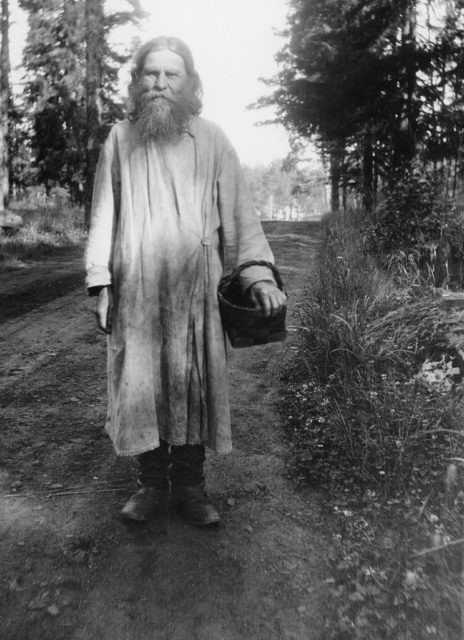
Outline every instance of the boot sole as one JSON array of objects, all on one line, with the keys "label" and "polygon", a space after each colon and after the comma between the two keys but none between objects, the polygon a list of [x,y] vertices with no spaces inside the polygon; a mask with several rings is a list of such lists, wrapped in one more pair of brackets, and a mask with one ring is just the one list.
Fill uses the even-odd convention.
[{"label": "boot sole", "polygon": [[193,519],[188,515],[184,513],[182,507],[177,506],[173,504],[173,507],[184,521],[194,526],[199,527],[206,527],[215,525],[219,525],[221,519],[219,514],[212,516],[207,520],[197,520]]},{"label": "boot sole", "polygon": [[146,522],[151,520],[161,515],[161,511],[148,516],[144,516],[128,511],[120,510],[120,514],[123,519],[138,522]]}]

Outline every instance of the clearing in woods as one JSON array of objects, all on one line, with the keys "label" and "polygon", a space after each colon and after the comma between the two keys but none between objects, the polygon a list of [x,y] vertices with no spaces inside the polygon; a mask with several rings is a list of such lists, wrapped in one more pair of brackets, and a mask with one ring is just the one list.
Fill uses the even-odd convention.
[{"label": "clearing in woods", "polygon": [[[125,523],[119,519],[119,509],[134,488],[134,461],[115,457],[109,441],[102,432],[106,404],[105,337],[97,332],[92,312],[94,302],[84,296],[81,250],[65,257],[4,272],[0,286],[1,358],[0,545],[0,634],[3,640],[305,640],[323,638],[322,604],[327,594],[326,554],[330,544],[315,491],[296,488],[286,466],[287,448],[279,409],[278,366],[289,344],[233,351],[230,360],[234,452],[228,456],[208,455],[207,482],[210,495],[222,513],[221,527],[208,530],[192,528],[173,513],[147,524]],[[290,307],[300,292],[314,255],[319,231],[318,222],[299,223],[267,223],[265,227],[290,296]]]}]

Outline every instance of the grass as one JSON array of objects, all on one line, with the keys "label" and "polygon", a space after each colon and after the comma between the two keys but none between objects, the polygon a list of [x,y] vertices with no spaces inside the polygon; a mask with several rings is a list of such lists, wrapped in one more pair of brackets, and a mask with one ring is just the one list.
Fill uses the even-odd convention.
[{"label": "grass", "polygon": [[443,312],[439,292],[411,272],[388,274],[365,252],[359,227],[329,219],[318,259],[319,270],[310,283],[298,307],[300,329],[296,357],[287,371],[285,414],[296,474],[301,482],[313,482],[328,492],[328,517],[335,522],[332,593],[327,602],[327,637],[343,640],[370,639],[421,640],[429,638],[444,640],[460,637],[462,596],[462,544],[454,543],[463,537],[464,494],[462,440],[462,386],[464,342],[459,311]]},{"label": "grass", "polygon": [[12,210],[22,216],[24,224],[17,232],[10,235],[0,235],[0,268],[10,268],[21,267],[24,262],[42,260],[50,256],[62,254],[74,247],[81,245],[85,238],[84,215],[81,209],[58,202],[46,203],[33,206],[27,201],[13,203]]}]

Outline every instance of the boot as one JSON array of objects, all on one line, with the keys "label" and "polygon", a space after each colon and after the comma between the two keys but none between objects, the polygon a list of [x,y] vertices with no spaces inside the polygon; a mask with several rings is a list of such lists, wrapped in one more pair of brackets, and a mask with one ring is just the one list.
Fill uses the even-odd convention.
[{"label": "boot", "polygon": [[183,518],[191,524],[198,526],[207,526],[219,523],[220,517],[215,507],[210,502],[204,488],[204,483],[197,485],[180,485],[172,487],[171,496],[171,504],[176,507]]},{"label": "boot", "polygon": [[121,510],[121,514],[124,518],[136,521],[144,522],[152,519],[165,511],[168,503],[169,495],[168,489],[161,489],[151,486],[142,485],[135,494],[132,495]]},{"label": "boot", "polygon": [[168,465],[169,461],[169,445],[165,442],[161,440],[159,448],[143,453],[138,456],[139,473],[138,483],[138,490],[129,499],[121,511],[121,515],[125,518],[137,521],[147,521],[161,514],[166,509],[169,497]]},{"label": "boot", "polygon": [[211,504],[205,491],[205,484],[203,470],[203,465],[205,458],[205,448],[201,445],[171,446],[171,504],[177,508],[181,516],[193,525],[200,526],[208,526],[220,522],[220,517],[215,507]]}]

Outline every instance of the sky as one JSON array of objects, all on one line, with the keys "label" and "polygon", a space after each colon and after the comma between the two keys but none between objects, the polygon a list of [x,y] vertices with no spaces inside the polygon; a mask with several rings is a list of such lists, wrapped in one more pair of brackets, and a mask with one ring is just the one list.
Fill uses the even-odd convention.
[{"label": "sky", "polygon": [[[278,71],[274,57],[285,41],[275,33],[285,27],[287,9],[286,0],[141,0],[142,7],[149,13],[138,34],[142,41],[161,35],[170,35],[180,37],[190,46],[204,87],[204,107],[202,115],[220,125],[235,147],[242,161],[248,165],[267,164],[277,158],[283,158],[289,151],[287,136],[283,128],[275,125],[255,126],[257,122],[272,117],[272,112],[261,110],[247,110],[247,106],[269,91],[258,79],[271,77]],[[26,31],[24,15],[17,9],[17,0],[12,1],[12,24],[10,33],[12,64],[19,64]],[[125,44],[136,32],[120,31],[114,34],[113,41]],[[109,10],[117,10],[126,5],[123,0],[107,0],[106,4]],[[121,81],[124,87],[127,71],[122,70]]]}]

